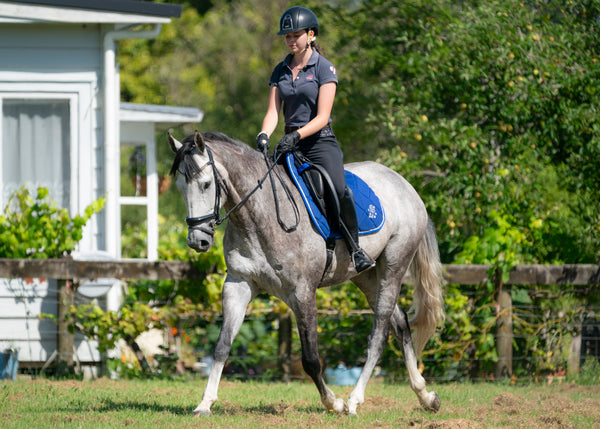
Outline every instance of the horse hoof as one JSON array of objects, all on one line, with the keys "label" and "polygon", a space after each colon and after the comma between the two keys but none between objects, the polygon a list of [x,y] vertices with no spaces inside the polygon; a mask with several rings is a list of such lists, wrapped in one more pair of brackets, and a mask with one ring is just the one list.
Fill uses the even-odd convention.
[{"label": "horse hoof", "polygon": [[211,410],[199,409],[198,408],[193,411],[193,416],[196,417],[200,418],[201,417],[207,417],[211,416]]},{"label": "horse hoof", "polygon": [[441,400],[439,396],[436,392],[431,392],[433,397],[428,407],[425,407],[430,411],[431,411],[435,413],[438,412],[441,406]]},{"label": "horse hoof", "polygon": [[347,412],[348,410],[347,406],[345,402],[342,398],[338,398],[335,400],[334,407],[334,411],[339,414],[342,414]]},{"label": "horse hoof", "polygon": [[339,414],[343,414],[348,413],[348,408],[344,400],[340,398],[336,398],[334,402],[332,407],[328,411],[333,412]]}]

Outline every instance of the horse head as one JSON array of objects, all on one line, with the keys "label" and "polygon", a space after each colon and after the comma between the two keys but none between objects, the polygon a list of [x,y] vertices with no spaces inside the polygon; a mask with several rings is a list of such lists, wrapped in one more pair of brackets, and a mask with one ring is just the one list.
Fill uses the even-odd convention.
[{"label": "horse head", "polygon": [[206,252],[212,247],[215,229],[215,222],[218,218],[220,206],[220,185],[217,179],[216,168],[210,150],[205,144],[202,134],[197,131],[195,133],[186,137],[180,142],[169,133],[168,137],[169,145],[176,155],[170,174],[177,177],[176,184],[185,202],[187,210],[186,222],[188,226],[188,235],[187,242],[190,247],[198,252]]}]

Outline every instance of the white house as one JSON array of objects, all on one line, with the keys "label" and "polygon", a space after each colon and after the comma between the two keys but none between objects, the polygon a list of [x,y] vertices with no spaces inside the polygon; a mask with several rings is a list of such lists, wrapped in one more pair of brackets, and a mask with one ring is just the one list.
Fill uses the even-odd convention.
[{"label": "white house", "polygon": [[[148,259],[156,259],[158,238],[158,193],[154,134],[156,128],[202,121],[202,112],[196,108],[144,105],[120,103],[118,68],[115,55],[119,40],[133,38],[145,39],[154,38],[160,33],[162,25],[181,15],[181,6],[130,0],[38,0],[0,1],[0,184],[0,207],[4,207],[11,193],[25,184],[48,187],[52,198],[72,213],[80,213],[93,201],[102,196],[106,198],[105,208],[90,221],[78,249],[79,253],[119,259],[121,252],[120,212],[123,205],[141,205],[147,208],[148,232]],[[40,364],[48,360],[56,346],[56,325],[36,319],[37,313],[56,313],[56,290],[52,283],[42,279],[4,279],[0,284],[0,351],[9,346],[20,349],[19,360],[23,363]],[[147,162],[147,195],[122,197],[120,193],[120,149],[122,145],[145,146]],[[78,359],[95,361],[99,358],[91,345],[78,341]],[[120,286],[116,282],[104,298],[109,309],[117,309],[120,297]]]}]

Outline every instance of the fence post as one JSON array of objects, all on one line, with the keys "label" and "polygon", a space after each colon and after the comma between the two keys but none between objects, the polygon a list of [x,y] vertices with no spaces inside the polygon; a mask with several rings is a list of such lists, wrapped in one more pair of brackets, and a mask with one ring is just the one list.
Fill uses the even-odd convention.
[{"label": "fence post", "polygon": [[568,363],[567,370],[567,374],[574,375],[578,373],[580,369],[581,346],[582,340],[581,329],[580,325],[579,334],[573,336],[570,343]]},{"label": "fence post", "polygon": [[290,309],[279,315],[278,342],[279,347],[278,358],[279,367],[283,374],[283,378],[284,382],[289,383],[291,378],[291,365],[292,321],[292,315]]},{"label": "fence post", "polygon": [[503,284],[501,274],[498,270],[495,275],[495,282],[497,286],[498,296],[496,330],[496,347],[498,355],[498,360],[495,371],[495,379],[499,380],[506,377],[510,378],[512,375],[512,362],[513,354],[512,345],[513,333],[512,310],[512,300],[510,286]]},{"label": "fence post", "polygon": [[74,303],[74,292],[72,280],[57,279],[58,293],[57,326],[58,330],[57,335],[57,358],[56,375],[60,377],[71,375],[74,370],[74,335],[69,332],[66,317],[69,306]]}]

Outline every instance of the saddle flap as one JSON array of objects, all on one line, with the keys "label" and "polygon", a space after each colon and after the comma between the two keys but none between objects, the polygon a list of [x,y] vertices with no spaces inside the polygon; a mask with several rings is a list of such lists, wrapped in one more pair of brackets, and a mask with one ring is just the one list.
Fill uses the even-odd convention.
[{"label": "saddle flap", "polygon": [[326,215],[330,227],[333,231],[337,231],[340,214],[340,203],[333,184],[328,173],[320,166],[307,163],[303,163],[298,169],[298,172],[304,181],[305,185],[314,201],[318,205],[320,211]]}]

